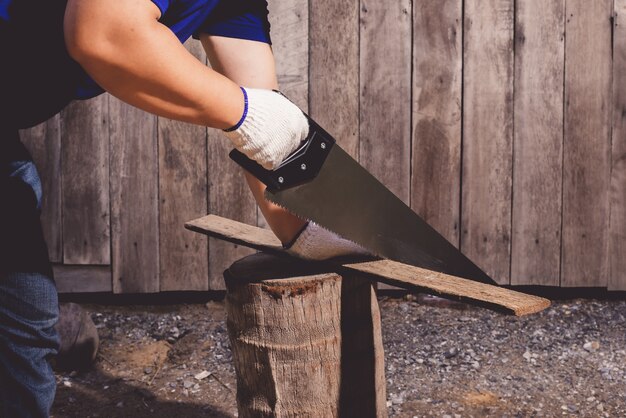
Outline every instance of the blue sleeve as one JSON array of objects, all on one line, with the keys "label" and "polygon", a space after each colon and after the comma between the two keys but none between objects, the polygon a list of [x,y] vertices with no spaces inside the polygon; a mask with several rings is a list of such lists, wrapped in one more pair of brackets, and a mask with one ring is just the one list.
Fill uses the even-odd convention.
[{"label": "blue sleeve", "polygon": [[169,7],[170,3],[170,0],[152,0],[153,3],[159,8],[161,13],[161,17],[163,17],[163,16]]},{"label": "blue sleeve", "polygon": [[266,0],[247,0],[243,1],[239,0],[227,0],[221,2],[219,6],[207,21],[193,35],[197,39],[199,33],[257,41],[271,44],[270,27],[268,16],[268,5]]}]

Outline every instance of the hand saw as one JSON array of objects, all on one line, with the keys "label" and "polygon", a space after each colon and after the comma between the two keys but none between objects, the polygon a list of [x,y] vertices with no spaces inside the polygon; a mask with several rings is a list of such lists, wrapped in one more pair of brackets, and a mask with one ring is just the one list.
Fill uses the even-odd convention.
[{"label": "hand saw", "polygon": [[267,170],[237,150],[231,151],[230,157],[266,185],[265,198],[304,219],[311,220],[344,238],[352,241],[367,249],[374,255],[412,265],[489,284],[497,284],[491,278],[434,229],[340,147],[332,136],[308,116],[310,129],[306,140],[274,170]]}]

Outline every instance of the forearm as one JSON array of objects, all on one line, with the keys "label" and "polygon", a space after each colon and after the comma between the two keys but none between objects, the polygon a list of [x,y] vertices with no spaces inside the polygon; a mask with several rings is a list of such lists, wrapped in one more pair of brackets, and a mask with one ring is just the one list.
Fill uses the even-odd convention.
[{"label": "forearm", "polygon": [[171,31],[157,21],[158,9],[148,0],[124,0],[117,3],[115,11],[111,12],[112,4],[106,0],[70,0],[66,11],[65,26],[66,42],[71,54],[104,89],[128,103],[155,114],[192,123],[224,129],[234,125],[243,114],[243,97],[238,85],[201,63],[183,47]]}]

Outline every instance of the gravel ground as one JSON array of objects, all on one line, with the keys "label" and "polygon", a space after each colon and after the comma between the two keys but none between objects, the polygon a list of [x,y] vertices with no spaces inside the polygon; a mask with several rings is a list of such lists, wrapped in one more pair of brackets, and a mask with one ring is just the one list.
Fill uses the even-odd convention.
[{"label": "gravel ground", "polygon": [[[484,309],[446,302],[435,297],[381,298],[389,415],[393,417],[551,417],[555,416],[626,417],[626,301],[575,300],[558,302],[542,313],[522,318],[501,315]],[[226,330],[224,306],[220,301],[201,304],[158,306],[139,306],[85,305],[99,329],[101,350],[94,368],[84,373],[58,373],[58,391],[52,417],[236,417],[235,378]]]}]

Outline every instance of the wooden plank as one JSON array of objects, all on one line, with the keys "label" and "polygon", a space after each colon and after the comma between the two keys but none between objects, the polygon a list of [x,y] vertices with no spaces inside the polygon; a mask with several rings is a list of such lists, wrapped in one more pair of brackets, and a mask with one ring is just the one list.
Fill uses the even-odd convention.
[{"label": "wooden plank", "polygon": [[382,281],[393,285],[400,286],[413,291],[422,292],[475,304],[497,310],[503,310],[517,316],[521,316],[539,312],[550,306],[550,301],[540,297],[530,295],[504,288],[481,283],[424,269],[390,260],[377,260],[377,261],[349,264],[345,264],[344,267],[373,276],[372,279]]},{"label": "wooden plank", "polygon": [[613,99],[614,97],[612,152],[612,171],[610,195],[610,246],[609,250],[610,264],[610,270],[608,286],[610,290],[626,290],[626,241],[626,0],[615,0],[615,17],[613,61]]},{"label": "wooden plank", "polygon": [[309,98],[309,108],[311,116],[335,138],[344,150],[354,157],[358,157],[359,143],[359,0],[316,0],[310,3],[309,10],[310,61],[309,70],[310,83]]},{"label": "wooden plank", "polygon": [[[309,85],[309,12],[308,0],[271,0],[268,4],[271,28],[272,50],[276,66],[276,74],[280,90],[304,111],[308,113]],[[257,225],[266,228],[270,228],[260,210],[257,208]]]},{"label": "wooden plank", "polygon": [[558,285],[560,272],[562,166],[563,126],[564,38],[565,0],[547,2],[540,0],[527,0],[518,3],[515,39],[516,45],[515,70],[515,117],[513,183],[511,284]]},{"label": "wooden plank", "polygon": [[[251,224],[257,224],[256,204],[239,167],[227,156],[233,146],[219,131],[209,129],[208,134],[208,170],[209,192],[209,212],[234,218],[239,221]],[[209,240],[209,289],[214,290],[224,290],[223,271],[236,260],[250,254],[250,250],[244,247],[214,240]]]},{"label": "wooden plank", "polygon": [[608,282],[608,233],[609,211],[608,196],[610,177],[611,77],[611,27],[610,23],[612,0],[600,0],[592,2],[581,0],[568,0],[566,7],[565,86],[565,125],[564,129],[562,251],[561,286],[606,286]]},{"label": "wooden plank", "polygon": [[61,168],[63,219],[63,263],[68,264],[107,265],[111,263],[110,244],[109,160],[108,96],[103,95],[89,100],[73,102],[62,111],[61,118],[62,163]]},{"label": "wooden plank", "polygon": [[[380,281],[414,291],[425,292],[445,297],[461,300],[518,315],[524,315],[538,312],[548,307],[551,303],[546,299],[529,295],[499,287],[480,283],[388,260],[375,260],[366,262],[343,264],[344,268],[370,276],[374,280]],[[270,231],[217,216],[209,215],[202,218],[191,221],[185,225],[188,229],[224,240],[271,253],[285,256],[287,254],[282,248],[279,241]]]},{"label": "wooden plank", "polygon": [[269,16],[271,27],[272,49],[275,58],[277,78],[281,91],[303,110],[308,112],[309,70],[309,21],[308,0],[274,0],[269,2]]},{"label": "wooden plank", "polygon": [[47,243],[50,262],[59,263],[63,261],[62,232],[62,203],[60,174],[61,164],[60,116],[56,115],[47,121],[32,128],[20,131],[20,136],[22,141],[29,150],[38,169],[42,183],[43,192],[42,209],[42,225],[45,238]]},{"label": "wooden plank", "polygon": [[111,197],[112,255],[113,289],[114,293],[138,293],[159,291],[159,255],[158,188],[156,117],[125,104],[111,96],[109,105],[110,111],[111,171],[110,181]]},{"label": "wooden plank", "polygon": [[484,1],[472,0],[465,3],[464,46],[463,147],[461,233],[461,248],[466,255],[499,283],[509,283],[511,220],[513,106],[513,26],[514,13],[513,0],[492,0]]},{"label": "wooden plank", "polygon": [[[190,233],[183,228],[184,221],[207,213],[207,190],[206,153],[207,128],[176,121],[165,118],[158,118],[159,158],[159,229],[160,291],[193,290],[208,290],[208,245],[207,238]],[[206,57],[199,41],[190,39],[185,46],[200,60],[206,63]]]},{"label": "wooden plank", "polygon": [[[359,157],[361,164],[406,203],[410,204],[411,108],[411,1],[404,0],[390,4],[383,2],[362,0],[360,12],[359,57],[359,78],[360,100],[359,123]],[[380,117],[385,114],[394,116],[387,118]],[[381,288],[389,288],[385,284]]]},{"label": "wooden plank", "polygon": [[53,271],[58,293],[83,293],[108,292],[112,292],[111,273],[111,266],[81,266],[53,265]]},{"label": "wooden plank", "polygon": [[413,19],[413,123],[411,197],[411,207],[434,228],[458,248],[459,236],[461,181],[461,155],[462,47],[462,0],[446,0],[437,2],[424,2],[414,8]]},{"label": "wooden plank", "polygon": [[[362,0],[361,4],[360,25],[360,93],[359,154],[361,164],[407,204],[409,204],[411,104],[411,0],[403,0],[389,3],[371,0]],[[380,117],[383,115],[392,115],[392,117]]]}]

